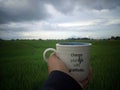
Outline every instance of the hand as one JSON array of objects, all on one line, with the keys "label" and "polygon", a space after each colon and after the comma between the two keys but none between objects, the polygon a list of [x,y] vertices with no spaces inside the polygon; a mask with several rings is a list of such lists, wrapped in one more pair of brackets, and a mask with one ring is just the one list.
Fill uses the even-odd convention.
[{"label": "hand", "polygon": [[48,70],[50,74],[51,72],[56,70],[61,71],[65,73],[69,74],[69,71],[66,65],[57,57],[55,53],[52,53],[49,58],[48,61]]},{"label": "hand", "polygon": [[83,88],[87,86],[90,79],[91,78],[92,70],[90,67],[89,72],[89,73],[87,78],[81,81],[79,81],[74,78],[74,74],[73,76],[69,71],[69,70],[65,64],[63,63],[65,62],[63,62],[57,57],[55,53],[52,53],[48,60],[48,70],[50,74],[51,72],[57,70],[63,72],[67,74],[73,78],[79,83],[82,87]]}]

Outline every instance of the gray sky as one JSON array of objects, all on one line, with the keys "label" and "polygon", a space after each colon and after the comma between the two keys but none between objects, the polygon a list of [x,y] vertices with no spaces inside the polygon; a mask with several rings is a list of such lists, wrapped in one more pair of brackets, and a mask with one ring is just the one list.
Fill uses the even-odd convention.
[{"label": "gray sky", "polygon": [[120,0],[0,0],[0,38],[5,39],[18,39],[16,38],[23,39],[40,39],[38,38],[45,39],[62,39],[74,37],[80,37],[97,38],[95,39],[102,38],[108,38],[112,36],[120,36]]}]

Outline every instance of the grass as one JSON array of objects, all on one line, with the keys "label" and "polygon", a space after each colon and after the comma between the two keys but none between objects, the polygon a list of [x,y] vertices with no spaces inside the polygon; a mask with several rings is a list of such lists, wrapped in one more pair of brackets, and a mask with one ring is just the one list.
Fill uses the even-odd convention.
[{"label": "grass", "polygon": [[99,89],[97,90],[119,90],[120,88],[120,81],[119,83],[120,79],[119,77],[120,71],[120,64],[119,66],[120,60],[119,62],[120,58],[120,54],[119,56],[120,50],[120,42],[118,41],[102,41],[100,42],[95,42],[95,45],[93,42],[93,46],[92,53],[91,62],[93,69],[93,77],[89,86],[89,90],[92,88],[96,89],[95,90]]},{"label": "grass", "polygon": [[[44,62],[42,55],[43,52],[46,48],[50,47],[55,48],[55,44],[58,42],[62,42],[60,41],[48,40],[44,41],[40,40],[22,40],[20,41],[0,41],[0,90],[37,90],[37,88],[41,88],[44,82],[47,78],[48,74],[47,70],[47,66],[46,62]],[[91,58],[91,65],[93,69],[93,73],[92,78],[87,89],[88,90],[120,90],[120,77],[119,79],[120,71],[120,46],[120,41],[81,41],[84,42],[90,42],[92,43]]]}]

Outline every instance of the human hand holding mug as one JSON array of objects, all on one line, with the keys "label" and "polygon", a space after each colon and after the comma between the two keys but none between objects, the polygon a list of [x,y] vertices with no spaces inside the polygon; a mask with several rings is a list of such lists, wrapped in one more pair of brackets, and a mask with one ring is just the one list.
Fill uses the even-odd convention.
[{"label": "human hand holding mug", "polygon": [[92,72],[91,66],[90,68],[89,66],[89,71],[88,75],[84,80],[80,81],[75,79],[74,77],[75,76],[70,73],[68,68],[63,61],[58,58],[55,53],[52,53],[49,58],[47,62],[48,64],[48,68],[49,74],[52,72],[57,70],[58,71],[64,72],[65,73],[72,77],[73,79],[77,81],[82,88],[84,88],[88,86],[88,83],[91,78]]},{"label": "human hand holding mug", "polygon": [[90,64],[90,60],[89,62],[90,56],[90,50],[91,44],[89,43],[71,42],[64,42],[60,43],[57,43],[56,45],[56,49],[50,48],[46,49],[43,54],[43,57],[45,61],[49,60],[46,58],[46,53],[49,51],[54,51],[59,59],[63,61],[68,68],[69,69],[69,73],[71,73],[74,77],[76,80],[81,81],[85,79],[86,78],[87,78],[89,70]]}]

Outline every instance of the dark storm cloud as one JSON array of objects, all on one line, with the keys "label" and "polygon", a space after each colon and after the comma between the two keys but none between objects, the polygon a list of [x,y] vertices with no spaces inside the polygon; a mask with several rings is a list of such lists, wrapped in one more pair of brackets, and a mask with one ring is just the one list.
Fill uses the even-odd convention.
[{"label": "dark storm cloud", "polygon": [[14,22],[23,21],[27,21],[34,20],[32,21],[37,20],[42,20],[46,18],[47,16],[48,18],[48,12],[47,14],[44,4],[45,3],[41,0],[42,1],[36,0],[1,0],[0,3],[0,23]]},{"label": "dark storm cloud", "polygon": [[66,14],[67,13],[73,11],[75,7],[75,3],[73,2],[77,2],[75,0],[71,1],[73,0],[47,0],[47,3],[51,4],[59,11]]},{"label": "dark storm cloud", "polygon": [[[76,0],[77,1],[75,3],[80,6],[82,6],[86,8],[90,8],[98,10],[107,9],[113,9],[119,6],[120,6],[120,0]],[[76,1],[74,0],[72,0],[72,1]]]},{"label": "dark storm cloud", "polygon": [[73,11],[77,6],[78,10],[80,7],[80,11],[82,9],[94,9],[98,10],[107,9],[114,9],[120,6],[120,0],[47,0],[48,3],[50,3],[59,11],[66,14],[67,13]]},{"label": "dark storm cloud", "polygon": [[45,5],[47,4],[51,4],[56,10],[64,14],[66,14],[70,12],[74,11],[74,10],[76,7],[81,10],[82,9],[94,9],[98,10],[107,9],[115,9],[115,8],[120,6],[120,0],[1,0],[0,3],[0,23],[14,22],[25,21],[29,21],[34,20],[32,21],[41,20],[47,19],[50,15],[46,9]]}]

